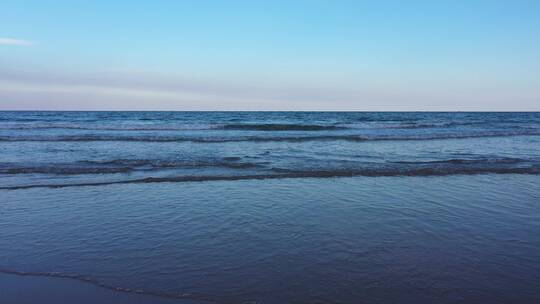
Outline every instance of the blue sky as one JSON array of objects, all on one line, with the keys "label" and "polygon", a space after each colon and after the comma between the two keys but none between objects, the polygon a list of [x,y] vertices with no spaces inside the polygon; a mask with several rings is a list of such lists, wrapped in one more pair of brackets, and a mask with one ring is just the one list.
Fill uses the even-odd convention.
[{"label": "blue sky", "polygon": [[3,0],[0,5],[0,109],[135,110],[540,110],[540,1],[227,1],[47,1]]}]

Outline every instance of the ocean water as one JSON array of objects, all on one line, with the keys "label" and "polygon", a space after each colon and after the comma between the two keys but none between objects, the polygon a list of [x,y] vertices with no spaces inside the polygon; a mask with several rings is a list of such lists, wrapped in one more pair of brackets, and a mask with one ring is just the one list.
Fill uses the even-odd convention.
[{"label": "ocean water", "polygon": [[307,112],[0,112],[0,270],[9,273],[66,277],[110,288],[177,298],[223,303],[540,303],[540,113],[369,113]]}]

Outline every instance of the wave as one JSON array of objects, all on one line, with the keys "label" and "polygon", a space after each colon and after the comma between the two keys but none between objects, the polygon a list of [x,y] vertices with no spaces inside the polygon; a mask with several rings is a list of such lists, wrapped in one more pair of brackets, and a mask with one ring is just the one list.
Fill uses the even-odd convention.
[{"label": "wave", "polygon": [[337,126],[333,125],[320,125],[298,124],[227,124],[220,127],[219,129],[228,130],[239,130],[262,131],[316,131],[335,130],[339,130],[346,129],[346,127]]},{"label": "wave", "polygon": [[58,163],[41,165],[23,166],[14,166],[10,164],[0,164],[0,174],[58,174],[67,175],[124,173],[140,170],[179,169],[182,168],[193,168],[216,167],[234,169],[246,169],[258,167],[260,164],[249,162],[241,162],[241,158],[233,157],[226,157],[221,160],[197,160],[193,161],[171,160],[141,159],[119,159],[103,161],[82,161],[74,163]]},{"label": "wave", "polygon": [[534,130],[508,131],[495,132],[488,132],[464,134],[446,134],[424,135],[403,135],[399,136],[381,135],[328,135],[306,136],[247,136],[225,137],[200,137],[178,136],[140,136],[118,135],[69,135],[47,136],[0,136],[0,141],[11,142],[77,142],[110,141],[145,142],[186,142],[209,143],[242,142],[296,142],[319,141],[351,141],[355,142],[362,141],[401,141],[424,140],[462,139],[471,138],[494,137],[529,136],[536,136],[540,135],[540,131]]},{"label": "wave", "polygon": [[[57,163],[22,165],[10,163],[0,163],[0,174],[46,174],[69,175],[125,173],[133,171],[154,171],[164,169],[186,169],[209,168],[246,169],[258,168],[280,173],[299,173],[297,169],[269,167],[270,161],[262,162],[254,162],[242,161],[242,157],[235,157],[231,156],[218,159],[198,160],[184,160],[142,159],[87,160],[70,163]],[[444,165],[452,165],[458,168],[465,166],[490,166],[520,164],[534,164],[538,161],[517,158],[491,157],[472,159],[455,159],[424,161],[393,161],[385,163],[369,163],[346,161],[348,167],[354,172],[362,171],[374,174],[374,170],[383,170],[387,172],[391,170],[410,170],[415,167],[423,168],[431,166],[439,169]],[[324,172],[329,172],[333,170],[332,163],[321,164],[327,168],[312,169]],[[305,159],[306,163],[314,163],[309,159]]]},{"label": "wave", "polygon": [[173,299],[195,300],[213,303],[223,303],[215,298],[207,295],[196,293],[189,293],[183,292],[173,293],[157,292],[149,290],[129,288],[111,285],[100,281],[91,277],[80,274],[53,272],[31,272],[6,269],[0,268],[0,273],[21,276],[44,277],[59,278],[70,279],[90,284],[106,289],[118,292],[138,294],[157,297]]},{"label": "wave", "polygon": [[[197,131],[220,130],[255,131],[266,131],[270,132],[289,131],[331,131],[363,129],[441,129],[464,126],[480,126],[494,123],[488,122],[452,122],[430,123],[414,123],[386,124],[385,123],[373,124],[363,123],[335,125],[317,125],[295,124],[208,124],[160,125],[97,125],[67,124],[16,124],[0,125],[0,130],[75,130],[98,131]],[[503,126],[506,128],[537,130],[537,127],[525,124],[521,122],[517,124]]]},{"label": "wave", "polygon": [[423,161],[395,161],[391,163],[402,164],[421,165],[428,164],[472,164],[479,165],[502,164],[514,164],[528,162],[530,161],[528,160],[517,158],[508,158],[505,157],[501,158],[490,158],[468,159],[449,159],[445,160]]},{"label": "wave", "polygon": [[178,131],[201,130],[211,130],[219,127],[212,125],[196,125],[190,124],[169,126],[171,125],[134,125],[114,126],[100,125],[92,126],[73,124],[51,124],[29,125],[15,124],[17,125],[0,125],[0,130],[36,130],[59,129],[71,130],[104,131]]},{"label": "wave", "polygon": [[165,177],[150,177],[138,179],[96,182],[69,183],[51,184],[34,184],[10,186],[1,186],[0,190],[16,190],[38,188],[59,188],[112,185],[119,184],[133,184],[166,183],[195,182],[218,181],[257,180],[276,179],[299,178],[326,178],[349,177],[361,176],[370,177],[413,176],[436,176],[459,175],[496,174],[529,174],[536,175],[540,174],[540,166],[520,167],[466,166],[426,167],[421,166],[413,168],[408,167],[390,168],[370,168],[355,170],[325,170],[303,171],[296,171],[284,169],[280,169],[281,173],[241,175],[198,175]]},{"label": "wave", "polygon": [[0,169],[0,174],[51,174],[68,175],[91,174],[105,174],[122,173],[126,173],[133,170],[132,168],[106,168],[68,167],[63,167],[56,165],[51,165],[49,166],[38,166],[28,167],[8,168],[4,168]]},{"label": "wave", "polygon": [[147,166],[155,168],[187,168],[210,167],[242,168],[250,168],[257,167],[259,164],[248,162],[240,162],[241,158],[239,157],[225,157],[218,160],[170,160],[148,159],[119,159],[103,161],[83,161],[83,163],[94,165],[112,165],[127,166],[131,168]]},{"label": "wave", "polygon": [[198,130],[233,130],[256,131],[315,131],[338,130],[349,129],[343,126],[329,125],[297,124],[243,124],[192,124],[170,125],[143,125],[139,124],[115,125],[86,125],[73,123],[69,124],[46,124],[16,124],[0,125],[0,130],[26,130],[49,129],[62,129],[85,130],[121,131],[175,131]]},{"label": "wave", "polygon": [[491,123],[489,122],[480,122],[482,121],[474,122],[469,121],[467,122],[438,122],[431,123],[413,122],[409,122],[397,124],[387,125],[383,128],[394,129],[416,129],[437,128],[446,128],[459,126],[463,126],[482,125]]}]

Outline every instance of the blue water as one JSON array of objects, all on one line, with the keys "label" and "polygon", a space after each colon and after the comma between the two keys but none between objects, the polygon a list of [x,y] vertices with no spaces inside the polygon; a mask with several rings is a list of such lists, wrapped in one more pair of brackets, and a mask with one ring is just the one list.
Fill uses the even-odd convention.
[{"label": "blue water", "polygon": [[146,293],[208,300],[220,303],[479,303],[540,303],[540,139],[540,113],[346,113],[260,112],[0,112],[0,267],[3,271],[69,277],[112,288],[139,289]]}]

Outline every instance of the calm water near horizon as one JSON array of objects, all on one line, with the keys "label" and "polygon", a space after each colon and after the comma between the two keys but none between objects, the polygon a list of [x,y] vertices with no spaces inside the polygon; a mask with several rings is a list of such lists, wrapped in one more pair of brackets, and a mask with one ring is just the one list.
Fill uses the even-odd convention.
[{"label": "calm water near horizon", "polygon": [[0,271],[73,278],[110,288],[137,290],[142,293],[226,303],[540,303],[540,113],[260,112],[0,112]]}]

